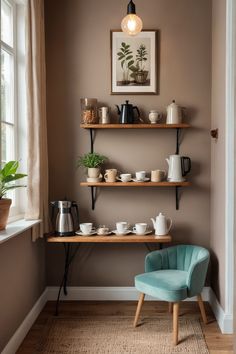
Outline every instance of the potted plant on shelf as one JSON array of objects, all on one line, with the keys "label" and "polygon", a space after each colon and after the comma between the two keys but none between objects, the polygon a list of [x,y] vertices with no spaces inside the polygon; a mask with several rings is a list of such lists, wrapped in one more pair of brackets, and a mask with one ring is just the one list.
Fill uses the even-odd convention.
[{"label": "potted plant on shelf", "polygon": [[4,198],[9,190],[12,190],[16,188],[23,187],[27,187],[24,185],[18,185],[14,183],[13,182],[27,176],[26,174],[17,173],[18,168],[19,166],[19,162],[17,161],[8,161],[0,171],[0,230],[4,230],[6,227],[7,222],[11,203],[12,203],[12,200],[8,198]]},{"label": "potted plant on shelf", "polygon": [[87,168],[88,173],[88,177],[91,178],[95,179],[99,178],[101,170],[100,168],[103,163],[107,160],[107,157],[104,156],[96,153],[88,153],[81,156],[80,156],[78,160],[77,167],[83,167]]}]

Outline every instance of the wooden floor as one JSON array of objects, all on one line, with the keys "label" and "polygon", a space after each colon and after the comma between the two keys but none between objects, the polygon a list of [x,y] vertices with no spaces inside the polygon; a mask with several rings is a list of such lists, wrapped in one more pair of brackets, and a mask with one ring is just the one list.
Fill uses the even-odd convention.
[{"label": "wooden floor", "polygon": [[[71,302],[61,302],[60,307],[60,317],[77,317],[81,315],[85,316],[93,314],[100,315],[107,315],[114,316],[119,315],[134,316],[137,302],[119,302],[115,301],[109,302],[84,302]],[[233,335],[222,335],[216,321],[208,304],[205,304],[208,320],[207,326],[202,323],[202,327],[205,338],[210,354],[233,354]],[[17,353],[24,354],[34,354],[36,345],[39,339],[48,318],[54,316],[55,308],[55,302],[48,302],[23,342]],[[156,313],[160,316],[170,316],[168,313],[168,303],[160,302],[147,302],[144,303],[142,310],[141,316]],[[180,309],[180,316],[189,316],[196,313],[200,315],[197,303],[193,302],[182,302]]]}]

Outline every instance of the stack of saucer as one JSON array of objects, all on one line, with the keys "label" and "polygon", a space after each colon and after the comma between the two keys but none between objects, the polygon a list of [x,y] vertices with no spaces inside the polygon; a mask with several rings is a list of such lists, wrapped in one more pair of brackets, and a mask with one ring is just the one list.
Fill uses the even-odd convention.
[{"label": "stack of saucer", "polygon": [[87,182],[92,183],[101,182],[103,177],[102,178],[102,174],[101,173],[99,177],[87,177]]}]

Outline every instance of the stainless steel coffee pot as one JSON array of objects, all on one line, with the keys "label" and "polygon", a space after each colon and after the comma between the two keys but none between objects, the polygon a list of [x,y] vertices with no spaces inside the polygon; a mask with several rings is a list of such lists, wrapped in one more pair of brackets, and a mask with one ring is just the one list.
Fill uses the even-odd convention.
[{"label": "stainless steel coffee pot", "polygon": [[[55,233],[60,236],[69,236],[74,235],[79,223],[79,218],[78,207],[77,202],[64,200],[65,201],[53,201],[50,203],[52,207],[52,211],[51,218],[53,225],[54,221],[55,209],[58,209],[58,212],[56,216],[55,227]],[[74,210],[74,215],[72,211],[72,210]]]}]

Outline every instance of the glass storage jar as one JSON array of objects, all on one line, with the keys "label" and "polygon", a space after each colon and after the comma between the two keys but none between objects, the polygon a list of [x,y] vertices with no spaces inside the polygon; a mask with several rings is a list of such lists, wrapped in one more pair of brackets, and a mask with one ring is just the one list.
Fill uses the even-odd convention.
[{"label": "glass storage jar", "polygon": [[98,103],[97,99],[93,98],[82,98],[81,101],[81,115],[82,123],[85,124],[95,124],[99,122],[98,111]]}]

